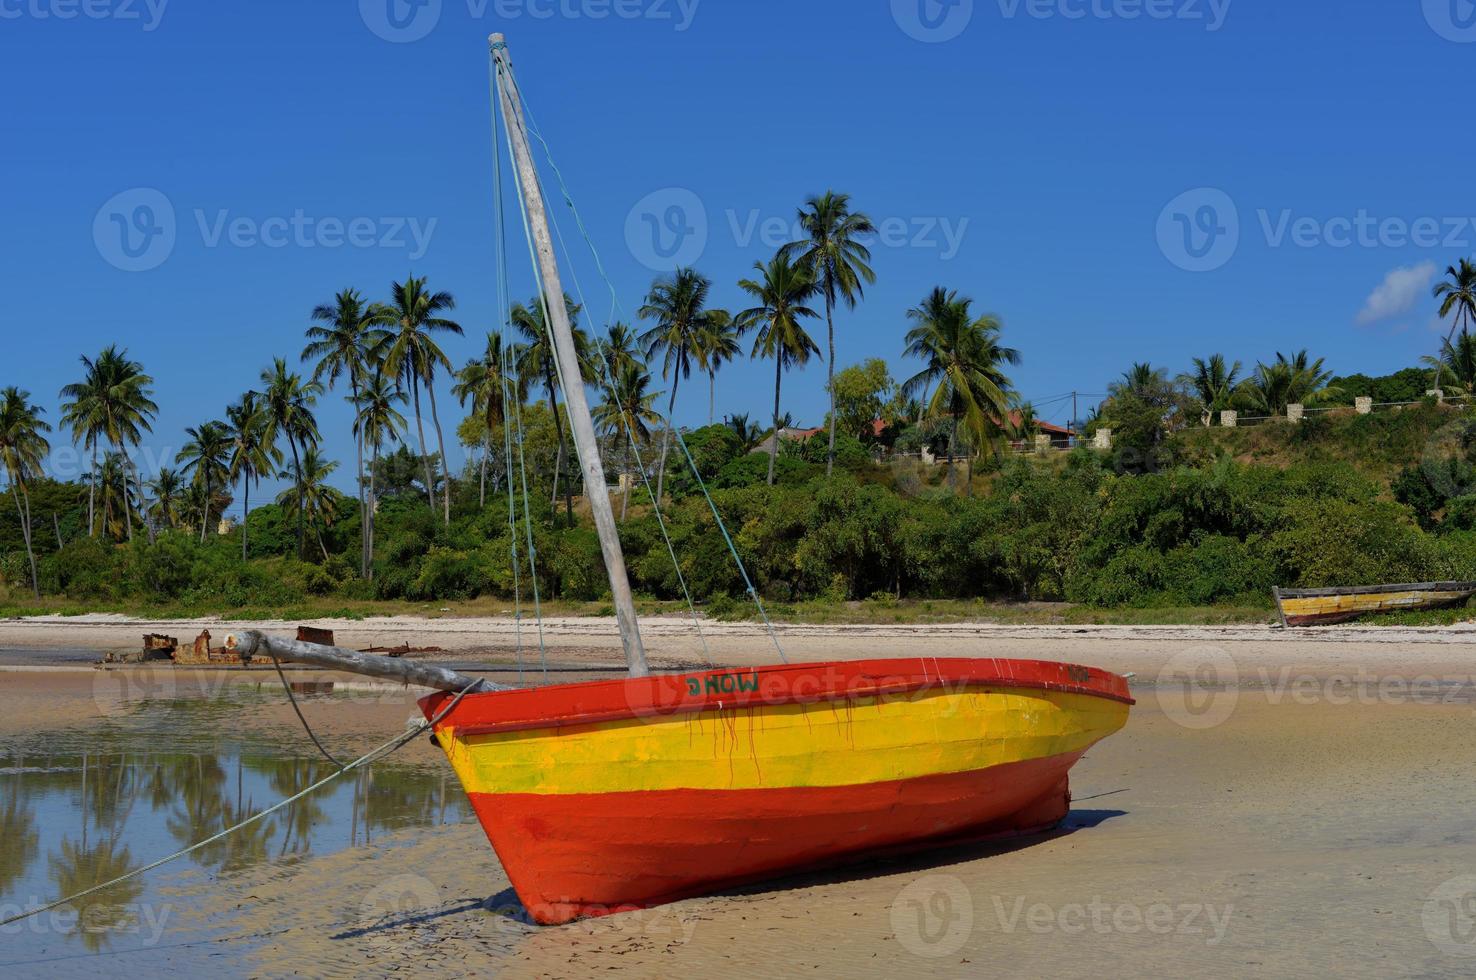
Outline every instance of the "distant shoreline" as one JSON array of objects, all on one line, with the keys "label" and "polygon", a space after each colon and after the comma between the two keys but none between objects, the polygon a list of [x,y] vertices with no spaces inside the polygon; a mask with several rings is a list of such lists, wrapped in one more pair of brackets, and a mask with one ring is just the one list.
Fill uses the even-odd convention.
[{"label": "distant shoreline", "polygon": [[[1267,625],[1014,625],[981,623],[816,625],[777,624],[772,637],[761,623],[700,621],[700,633],[688,617],[660,616],[643,620],[642,630],[653,663],[659,670],[686,670],[702,664],[750,666],[780,662],[781,652],[793,663],[899,657],[1001,657],[1073,661],[1152,678],[1167,665],[1209,649],[1224,649],[1244,669],[1289,665],[1318,673],[1365,666],[1404,669],[1415,665],[1476,673],[1476,624],[1418,627],[1352,625],[1293,630]],[[540,661],[540,637],[535,622],[504,617],[422,617],[405,615],[356,619],[230,621],[217,618],[157,619],[95,614],[0,620],[0,650],[13,652],[3,662],[45,667],[47,658],[37,652],[56,651],[58,665],[78,666],[79,661],[67,653],[138,650],[146,633],[164,633],[188,644],[205,629],[218,644],[230,633],[250,629],[291,636],[301,624],[333,629],[337,644],[357,649],[403,644],[440,649],[425,658],[510,665],[520,658],[532,666]],[[614,617],[546,617],[542,627],[542,648],[549,660],[573,666],[614,667],[624,663]]]}]

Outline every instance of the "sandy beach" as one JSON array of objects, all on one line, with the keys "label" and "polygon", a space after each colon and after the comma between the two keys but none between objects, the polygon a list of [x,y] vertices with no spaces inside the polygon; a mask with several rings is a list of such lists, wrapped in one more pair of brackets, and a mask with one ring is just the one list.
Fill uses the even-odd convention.
[{"label": "sandy beach", "polygon": [[[1476,790],[1470,778],[1476,709],[1476,631],[1465,629],[1283,631],[1257,628],[956,627],[785,627],[778,642],[794,661],[900,656],[993,656],[1068,660],[1133,674],[1137,705],[1127,728],[1089,753],[1073,772],[1074,809],[1065,827],[1039,838],[876,863],[546,930],[528,926],[479,827],[470,822],[382,835],[371,845],[260,863],[228,875],[178,867],[157,872],[175,915],[151,965],[204,952],[224,975],[487,975],[565,977],[617,970],[633,975],[1088,976],[1164,973],[1187,976],[1241,975],[1466,976],[1476,965]],[[0,623],[0,731],[83,726],[109,712],[116,676],[82,667],[64,651],[132,649],[146,631],[189,637],[207,626],[216,637],[243,627],[290,633],[297,624],[162,623],[85,617]],[[509,671],[516,624],[496,619],[332,622],[341,644],[400,643],[442,646],[447,661]],[[770,663],[778,656],[764,630],[748,625],[704,624],[706,652],[687,621],[656,620],[645,629],[654,660],[661,665]],[[315,698],[305,708],[332,751],[363,751],[401,729],[414,693],[387,690],[373,698]],[[575,677],[620,664],[612,625],[595,619],[546,622],[547,656]],[[229,683],[259,685],[270,703],[237,724],[305,742],[284,699],[267,694],[271,673],[236,671]],[[169,681],[175,697],[209,689],[225,672],[176,670]],[[396,756],[397,763],[444,767],[439,751],[419,739]],[[107,969],[101,955],[67,960],[76,973]]]}]

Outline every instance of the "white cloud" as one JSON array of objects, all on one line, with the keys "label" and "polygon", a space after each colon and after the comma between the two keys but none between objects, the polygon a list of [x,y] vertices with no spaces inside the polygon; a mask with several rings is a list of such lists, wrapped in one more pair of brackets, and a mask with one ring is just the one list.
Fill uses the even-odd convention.
[{"label": "white cloud", "polygon": [[1357,324],[1366,326],[1411,312],[1425,293],[1438,268],[1434,262],[1425,262],[1414,266],[1400,267],[1391,271],[1377,288],[1371,293],[1357,317]]}]

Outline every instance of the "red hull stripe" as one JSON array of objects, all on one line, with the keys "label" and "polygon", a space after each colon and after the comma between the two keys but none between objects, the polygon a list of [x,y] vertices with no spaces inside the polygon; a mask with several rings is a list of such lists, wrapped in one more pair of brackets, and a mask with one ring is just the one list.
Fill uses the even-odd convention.
[{"label": "red hull stripe", "polygon": [[1077,752],[965,772],[851,786],[731,790],[688,790],[595,794],[470,794],[471,802],[521,901],[536,921],[547,924],[656,904],[869,855],[939,846],[956,841],[1025,833],[1053,826],[1068,812],[1067,772],[1082,754]]},{"label": "red hull stripe", "polygon": [[[1095,668],[1051,662],[995,659],[908,659],[788,665],[607,681],[468,696],[439,727],[454,729],[461,736],[587,725],[634,718],[851,699],[877,695],[903,695],[925,690],[979,687],[1057,691],[1098,696],[1133,705],[1125,678]],[[427,718],[433,717],[452,695],[436,693],[420,701]]]}]

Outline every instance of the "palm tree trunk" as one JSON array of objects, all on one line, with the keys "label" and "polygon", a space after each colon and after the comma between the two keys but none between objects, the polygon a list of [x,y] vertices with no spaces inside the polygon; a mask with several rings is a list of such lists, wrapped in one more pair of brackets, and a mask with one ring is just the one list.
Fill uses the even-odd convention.
[{"label": "palm tree trunk", "polygon": [[663,438],[663,445],[658,467],[655,505],[658,511],[662,503],[664,488],[664,478],[672,431],[675,427],[674,416],[674,406],[681,378],[679,366],[673,373],[673,384],[669,402],[666,420],[666,427]]},{"label": "palm tree trunk", "polygon": [[[365,492],[364,469],[363,434],[355,424],[356,470],[356,484],[361,522],[361,563],[360,574],[362,579],[365,575],[364,541],[365,533]],[[359,406],[360,388],[356,371],[350,374],[351,392],[356,412]]]},{"label": "palm tree trunk", "polygon": [[551,505],[556,515],[557,503],[559,495],[559,482],[565,450],[562,424],[558,412],[553,376],[551,370],[546,373],[545,383],[553,422],[556,428],[557,442],[557,448],[551,498]]},{"label": "palm tree trunk", "polygon": [[288,437],[294,463],[294,477],[297,493],[298,513],[298,560],[305,560],[305,526],[304,499],[300,460],[295,437],[289,433]]},{"label": "palm tree trunk", "polygon": [[[22,482],[12,480],[12,490],[21,524],[21,528],[29,562],[34,598],[40,598],[37,568],[32,542],[29,499]],[[22,507],[23,497],[26,505]]]},{"label": "palm tree trunk", "polygon": [[827,291],[826,300],[826,312],[829,354],[827,362],[827,386],[829,393],[830,409],[828,445],[826,471],[827,478],[831,477],[835,457],[836,435],[836,399],[834,387],[835,346],[833,320],[833,299]]},{"label": "palm tree trunk", "polygon": [[488,460],[490,453],[490,443],[484,441],[480,470],[479,497],[479,509],[485,509],[486,488],[488,465]]},{"label": "palm tree trunk", "polygon": [[210,488],[210,482],[207,475],[202,481],[204,485],[203,513],[200,543],[205,544],[207,531],[209,524],[211,495]]},{"label": "palm tree trunk", "polygon": [[774,486],[776,464],[780,438],[780,394],[782,378],[782,356],[776,352],[776,376],[773,420],[774,424],[773,440],[771,447],[767,481],[767,486]]},{"label": "palm tree trunk", "polygon": [[249,498],[251,474],[248,468],[244,473],[242,482],[243,488],[243,514],[241,527],[242,531],[242,562],[245,563],[248,559],[247,536],[247,528],[249,521]]},{"label": "palm tree trunk", "polygon": [[372,582],[374,573],[373,567],[375,506],[376,489],[375,472],[379,459],[379,445],[377,441],[373,446],[371,466],[369,474],[369,489],[367,509],[368,522],[367,529],[368,554],[367,561],[367,579]]},{"label": "palm tree trunk", "polygon": [[[551,368],[546,379],[551,410],[558,437],[558,447],[555,464],[553,492],[551,502],[556,522],[561,475],[566,452],[566,446],[562,421],[559,415],[557,402],[555,398],[555,384]],[[566,485],[564,493],[568,526],[572,528],[575,523],[572,506],[572,487]]]},{"label": "palm tree trunk", "polygon": [[410,376],[417,427],[428,499],[433,512],[436,508],[436,500],[434,492],[434,481],[426,448],[426,444],[420,406],[418,377],[412,369]]},{"label": "palm tree trunk", "polygon": [[98,470],[97,460],[98,452],[97,444],[94,439],[92,450],[92,470],[89,483],[88,506],[88,528],[89,538],[96,535],[95,517],[95,499],[97,486]]},{"label": "palm tree trunk", "polygon": [[[130,461],[125,452],[119,451],[123,458],[122,472],[123,498],[125,509],[126,538],[131,543],[133,539],[133,525],[129,483]],[[114,449],[118,449],[116,443]]]},{"label": "palm tree trunk", "polygon": [[450,507],[451,475],[449,471],[449,460],[446,453],[441,423],[439,422],[433,378],[427,380],[426,386],[429,394],[434,428],[436,432],[444,479],[444,484],[441,495],[445,525],[449,527],[450,519]]},{"label": "palm tree trunk", "polygon": [[716,371],[714,369],[709,372],[710,380],[709,413],[709,426],[715,424],[715,385]]}]

